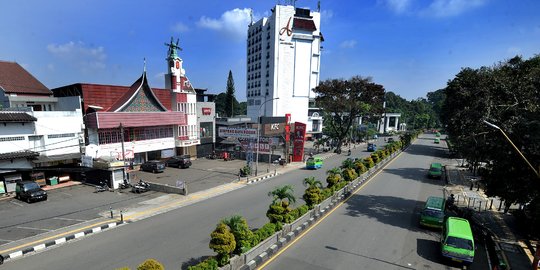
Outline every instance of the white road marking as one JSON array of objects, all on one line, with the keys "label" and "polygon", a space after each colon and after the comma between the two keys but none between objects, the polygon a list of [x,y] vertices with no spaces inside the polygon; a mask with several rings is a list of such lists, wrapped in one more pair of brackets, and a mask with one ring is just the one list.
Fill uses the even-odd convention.
[{"label": "white road marking", "polygon": [[56,218],[52,218],[55,219],[60,220],[73,221],[84,222],[88,220],[74,219],[68,218],[54,217]]},{"label": "white road marking", "polygon": [[24,206],[22,204],[18,203],[14,200],[12,200],[9,202],[19,206]]},{"label": "white road marking", "polygon": [[46,229],[37,228],[29,227],[17,226],[19,227],[15,227],[18,228],[22,229],[35,230],[49,231],[53,231],[52,230]]}]

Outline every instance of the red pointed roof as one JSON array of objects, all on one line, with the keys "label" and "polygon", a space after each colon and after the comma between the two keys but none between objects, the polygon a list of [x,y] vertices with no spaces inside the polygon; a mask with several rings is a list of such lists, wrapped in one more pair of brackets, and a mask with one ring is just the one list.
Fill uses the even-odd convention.
[{"label": "red pointed roof", "polygon": [[144,72],[138,80],[130,86],[128,91],[125,92],[123,96],[116,101],[108,110],[109,111],[116,112],[129,110],[129,107],[133,101],[137,96],[141,96],[153,105],[151,110],[163,111],[167,111],[167,109],[160,101],[149,86],[146,77],[146,72]]},{"label": "red pointed roof", "polygon": [[44,85],[26,70],[16,62],[12,62],[0,61],[0,88],[4,90],[6,93],[38,95],[52,95],[52,92]]}]

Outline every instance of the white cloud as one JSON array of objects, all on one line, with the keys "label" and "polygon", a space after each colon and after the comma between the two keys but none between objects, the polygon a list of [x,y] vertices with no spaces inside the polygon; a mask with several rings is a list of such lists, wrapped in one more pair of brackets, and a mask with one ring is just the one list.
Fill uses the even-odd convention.
[{"label": "white cloud", "polygon": [[333,16],[334,15],[332,10],[322,10],[321,13],[321,20],[330,20]]},{"label": "white cloud", "polygon": [[458,15],[463,13],[469,10],[476,8],[485,4],[488,0],[434,0],[427,9],[421,12],[425,15],[437,17],[449,17]]},{"label": "white cloud", "polygon": [[85,43],[80,41],[76,42],[71,41],[64,44],[56,45],[58,44],[51,44],[47,45],[47,49],[51,54],[68,63],[76,67],[84,72],[105,69],[106,65],[105,61],[106,61],[107,56],[103,47],[101,46],[95,48],[87,47]]},{"label": "white cloud", "polygon": [[54,71],[55,69],[55,65],[53,63],[49,63],[47,66],[47,69],[51,71]]},{"label": "white cloud", "polygon": [[411,0],[378,0],[378,3],[383,5],[385,6],[394,12],[398,14],[400,14],[405,13],[408,9],[411,3]]},{"label": "white cloud", "polygon": [[341,48],[345,48],[350,49],[355,47],[357,43],[357,41],[353,40],[345,40],[347,41],[343,41],[340,45]]},{"label": "white cloud", "polygon": [[[251,20],[251,10],[247,8],[241,9],[235,8],[235,9],[227,11],[221,15],[221,17],[217,19],[209,18],[204,16],[200,18],[199,22],[197,24],[201,27],[210,29],[220,31],[227,36],[237,40],[243,41],[247,33],[247,27]],[[256,21],[255,17],[253,21]]]},{"label": "white cloud", "polygon": [[179,22],[177,23],[171,27],[171,29],[173,32],[180,33],[184,33],[189,31],[189,27],[183,23],[181,22]]}]

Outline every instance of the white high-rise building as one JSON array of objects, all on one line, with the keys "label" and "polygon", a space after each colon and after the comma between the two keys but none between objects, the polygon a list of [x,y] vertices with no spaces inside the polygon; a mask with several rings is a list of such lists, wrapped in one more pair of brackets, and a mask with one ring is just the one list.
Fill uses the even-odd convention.
[{"label": "white high-rise building", "polygon": [[303,8],[297,8],[291,5],[276,5],[272,10],[271,17],[265,17],[254,23],[251,23],[248,29],[247,50],[247,80],[246,93],[248,106],[247,111],[249,117],[256,121],[259,116],[284,116],[291,113],[291,122],[297,121],[307,124],[307,134],[316,134],[322,132],[322,118],[317,109],[310,107],[310,102],[316,97],[312,89],[318,86],[320,77],[320,61],[321,43],[323,39],[320,29],[320,13]]}]

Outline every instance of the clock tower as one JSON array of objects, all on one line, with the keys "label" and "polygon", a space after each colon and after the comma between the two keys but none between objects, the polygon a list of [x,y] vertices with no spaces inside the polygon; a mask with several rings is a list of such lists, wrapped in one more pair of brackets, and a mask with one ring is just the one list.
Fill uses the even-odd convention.
[{"label": "clock tower", "polygon": [[175,43],[172,37],[170,43],[164,43],[168,47],[167,66],[168,71],[165,75],[165,87],[170,90],[171,96],[171,110],[176,111],[183,112],[186,119],[186,125],[182,125],[175,127],[175,143],[178,155],[189,154],[196,157],[196,145],[200,144],[200,129],[197,119],[196,93],[189,81],[185,73],[183,66],[183,60],[178,56],[178,51],[181,50],[178,38]]}]

